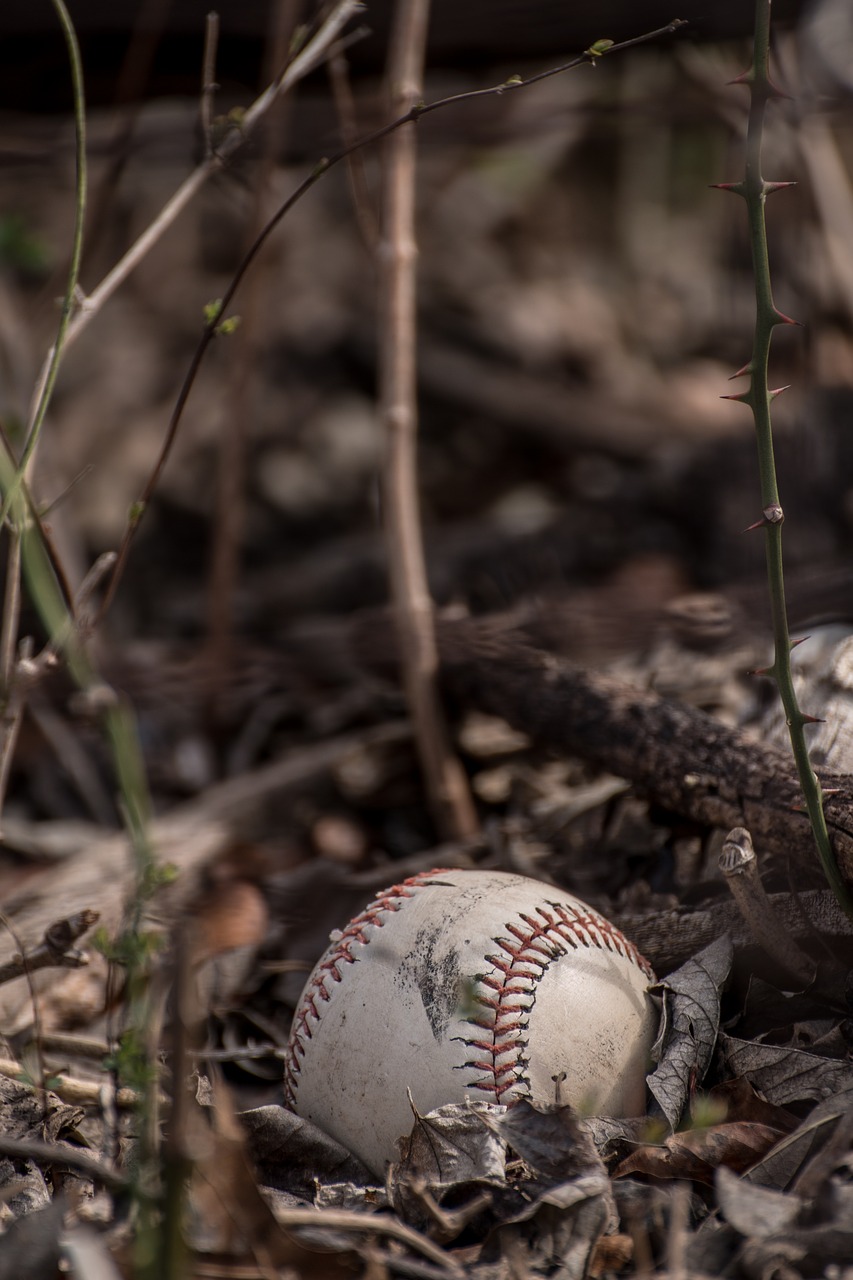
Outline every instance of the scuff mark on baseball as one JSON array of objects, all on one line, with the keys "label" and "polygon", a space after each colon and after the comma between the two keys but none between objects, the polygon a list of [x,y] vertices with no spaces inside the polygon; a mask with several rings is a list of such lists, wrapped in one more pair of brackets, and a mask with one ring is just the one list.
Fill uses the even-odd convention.
[{"label": "scuff mark on baseball", "polygon": [[286,1104],[352,1150],[377,1174],[398,1154],[396,1141],[411,1131],[413,1120],[407,1089],[421,1115],[449,1102],[554,1102],[559,1077],[561,1099],[589,1114],[638,1115],[645,1111],[645,1076],[658,1018],[646,988],[655,979],[650,967],[629,941],[601,915],[566,891],[516,875],[490,871],[434,870],[387,889],[332,940],[307,982],[294,1017],[285,1069]]}]

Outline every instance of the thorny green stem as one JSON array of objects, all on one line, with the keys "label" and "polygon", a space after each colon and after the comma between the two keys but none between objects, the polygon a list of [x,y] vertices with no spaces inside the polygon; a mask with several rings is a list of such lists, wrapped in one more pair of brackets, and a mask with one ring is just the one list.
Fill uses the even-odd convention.
[{"label": "thorny green stem", "polygon": [[753,264],[756,306],[753,352],[745,371],[750,375],[750,390],[740,398],[752,408],[756,435],[763,515],[759,525],[765,529],[765,545],[774,642],[774,662],[766,673],[775,680],[785,712],[795,762],[819,856],[826,879],[841,906],[853,919],[853,895],[840,873],[830,841],[823,808],[822,788],[810,762],[804,727],[810,720],[800,709],[792,677],[790,637],[785,600],[782,543],[784,515],[779,496],[775,466],[770,407],[774,394],[768,387],[768,363],[773,330],[777,325],[794,322],[777,310],[773,301],[766,234],[765,201],[776,185],[764,181],[761,170],[762,139],[767,102],[778,94],[768,74],[771,0],[756,0],[753,64],[740,79],[750,87],[750,100],[744,181],[730,188],[746,199]]}]

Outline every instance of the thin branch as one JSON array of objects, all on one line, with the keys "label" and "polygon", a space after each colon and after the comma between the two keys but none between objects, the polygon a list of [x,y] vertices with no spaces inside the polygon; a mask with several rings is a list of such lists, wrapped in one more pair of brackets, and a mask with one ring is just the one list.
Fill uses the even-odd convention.
[{"label": "thin branch", "polygon": [[[76,182],[76,206],[71,258],[56,339],[48,355],[19,465],[18,479],[29,477],[33,457],[50,400],[69,331],[78,282],[83,247],[87,186],[85,94],[80,48],[72,21],[63,0],[51,0],[62,28],[68,51],[74,103]],[[0,525],[8,514],[16,493],[16,485],[6,494],[0,516]]]},{"label": "thin branch", "polygon": [[804,985],[808,985],[814,980],[816,969],[814,961],[800,949],[774,911],[760,877],[757,860],[750,832],[746,828],[736,827],[728,833],[719,858],[719,865],[734,899],[755,940],[771,958]]},{"label": "thin branch", "polygon": [[[122,576],[133,538],[171,452],[182,416],[197,374],[209,346],[217,334],[219,326],[239,287],[267,240],[288,213],[328,171],[344,161],[359,149],[381,141],[406,124],[452,105],[521,89],[596,60],[587,52],[569,61],[526,78],[514,77],[497,85],[447,96],[428,104],[418,103],[400,117],[372,131],[328,157],[323,157],[272,216],[240,263],[222,298],[216,314],[210,317],[204,327],[178,395],[160,452],[139,499],[134,505],[119,547],[117,560],[98,615],[99,623],[110,606]],[[670,35],[687,25],[686,20],[676,19],[665,26],[612,46],[601,57],[609,57],[626,49]]]},{"label": "thin branch", "polygon": [[207,156],[212,156],[214,150],[212,136],[214,96],[218,86],[215,79],[216,71],[216,60],[219,36],[219,15],[215,12],[210,12],[206,15],[204,46],[202,62],[202,82],[200,102],[200,120]]},{"label": "thin branch", "polygon": [[52,0],[67,45],[71,74],[74,105],[76,164],[76,200],[71,259],[56,338],[46,360],[38,394],[20,460],[11,459],[8,484],[4,473],[3,500],[0,509],[0,528],[8,522],[9,537],[2,619],[0,623],[0,694],[4,702],[3,726],[5,731],[0,749],[0,809],[5,795],[5,788],[24,709],[25,689],[21,684],[21,671],[14,668],[21,602],[22,541],[34,511],[26,485],[31,472],[39,439],[55,383],[72,314],[82,255],[87,189],[85,100],[81,56],[75,30],[63,0]]},{"label": "thin branch", "polygon": [[[222,692],[234,663],[234,603],[240,568],[246,503],[245,486],[247,424],[252,420],[253,400],[256,393],[258,332],[263,294],[263,273],[258,272],[249,280],[241,309],[241,325],[231,339],[237,346],[236,358],[232,361],[218,448],[216,502],[207,590],[208,713],[214,733],[219,729],[222,713]],[[243,249],[250,247],[268,217],[270,187],[275,161],[275,144],[284,126],[286,99],[270,115],[263,139],[263,149],[256,175]],[[270,15],[265,64],[269,75],[284,64],[301,16],[302,0],[278,0]]]},{"label": "thin branch", "polygon": [[0,629],[0,692],[6,708],[14,694],[12,688],[16,647],[20,614],[21,592],[21,537],[19,531],[10,524],[4,591],[2,622]]},{"label": "thin branch", "polygon": [[406,1245],[442,1268],[442,1274],[462,1278],[463,1272],[441,1247],[396,1219],[384,1214],[366,1214],[349,1210],[298,1208],[279,1208],[273,1203],[271,1207],[277,1223],[284,1228],[304,1226],[329,1229],[335,1231],[352,1231],[361,1234],[366,1232],[382,1235]]},{"label": "thin branch", "polygon": [[17,1139],[0,1133],[0,1154],[19,1160],[32,1161],[37,1163],[67,1165],[113,1192],[125,1192],[130,1186],[128,1179],[83,1150],[68,1145],[54,1144],[34,1139]]},{"label": "thin branch", "polygon": [[248,137],[276,99],[313,70],[323,58],[347,22],[364,8],[359,0],[341,0],[310,42],[305,46],[284,71],[252,104],[241,118],[239,126],[229,131],[213,152],[188,176],[154,220],[128,250],[92,293],[88,295],[70,325],[66,337],[66,348],[76,340],[119,287],[140,263],[212,174],[222,169]]},{"label": "thin branch", "polygon": [[74,947],[74,943],[97,922],[99,915],[96,911],[84,910],[71,917],[57,921],[46,930],[43,941],[30,952],[13,956],[11,960],[0,966],[0,984],[48,967],[79,968],[88,965],[88,958]]},{"label": "thin branch", "polygon": [[[81,58],[75,31],[63,0],[52,0],[66,40],[71,68],[74,103],[76,149],[76,210],[71,261],[56,339],[47,359],[41,387],[20,459],[5,491],[0,509],[0,529],[8,520],[9,538],[2,620],[0,624],[0,693],[6,705],[6,733],[2,749],[4,764],[2,777],[5,782],[23,711],[23,697],[17,697],[12,689],[21,600],[22,536],[28,516],[27,501],[19,502],[21,487],[29,474],[58,371],[64,341],[70,321],[77,285],[82,251],[86,196],[85,103]],[[9,716],[9,703],[17,702],[13,713]]]},{"label": "thin branch", "polygon": [[0,922],[8,931],[19,950],[19,955],[25,957],[22,976],[25,978],[32,1009],[33,1031],[33,1045],[38,1074],[38,1082],[32,1086],[38,1095],[44,1118],[47,1114],[47,1104],[45,1090],[45,1066],[41,1040],[42,1029],[41,1010],[31,970],[26,961],[25,953],[19,934],[9,918],[0,911]]},{"label": "thin branch", "polygon": [[[442,838],[464,840],[474,838],[479,822],[462,767],[452,750],[438,690],[438,663],[433,604],[429,591],[420,521],[417,458],[417,364],[415,187],[416,183],[416,136],[413,122],[390,135],[385,144],[382,237],[379,247],[380,327],[379,346],[379,402],[386,439],[386,458],[382,488],[392,599],[400,643],[403,683],[413,722],[419,758],[435,824]],[[387,71],[393,118],[412,110],[421,97],[430,0],[398,0]]]},{"label": "thin branch", "polygon": [[[365,246],[373,258],[377,251],[379,240],[378,220],[373,207],[363,157],[361,150],[356,150],[349,155],[346,162],[351,195],[357,223]],[[348,64],[343,47],[343,41],[339,41],[331,52],[328,62],[328,73],[343,142],[347,147],[355,144],[358,136],[354,98],[350,81]]]}]

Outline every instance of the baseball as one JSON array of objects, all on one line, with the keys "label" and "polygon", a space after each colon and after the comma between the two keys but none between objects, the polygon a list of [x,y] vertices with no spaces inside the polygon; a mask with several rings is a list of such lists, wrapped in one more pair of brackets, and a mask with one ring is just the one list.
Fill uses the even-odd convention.
[{"label": "baseball", "polygon": [[285,1069],[286,1104],[354,1152],[377,1175],[398,1155],[397,1139],[410,1133],[414,1122],[407,1089],[420,1115],[447,1103],[478,1100],[505,1104],[521,1099],[550,1104],[558,1098],[585,1113],[619,1116],[644,1114],[645,1074],[658,1019],[646,990],[655,975],[633,945],[608,921],[569,892],[517,875],[489,871],[433,870],[387,889],[341,932],[337,932],[309,978],[294,1016]]}]

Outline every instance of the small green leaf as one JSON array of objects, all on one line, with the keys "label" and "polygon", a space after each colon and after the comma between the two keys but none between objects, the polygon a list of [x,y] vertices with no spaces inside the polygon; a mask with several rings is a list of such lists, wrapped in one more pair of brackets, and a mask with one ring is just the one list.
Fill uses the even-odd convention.
[{"label": "small green leaf", "polygon": [[152,862],[145,870],[140,883],[139,892],[145,899],[161,887],[173,883],[178,877],[179,871],[174,863],[167,863],[161,864]]},{"label": "small green leaf", "polygon": [[93,948],[108,960],[113,958],[114,947],[113,941],[106,928],[101,926],[91,935],[90,944]]},{"label": "small green leaf", "polygon": [[584,51],[584,55],[589,58],[595,59],[603,55],[609,49],[613,46],[614,41],[610,39],[599,39]]}]

